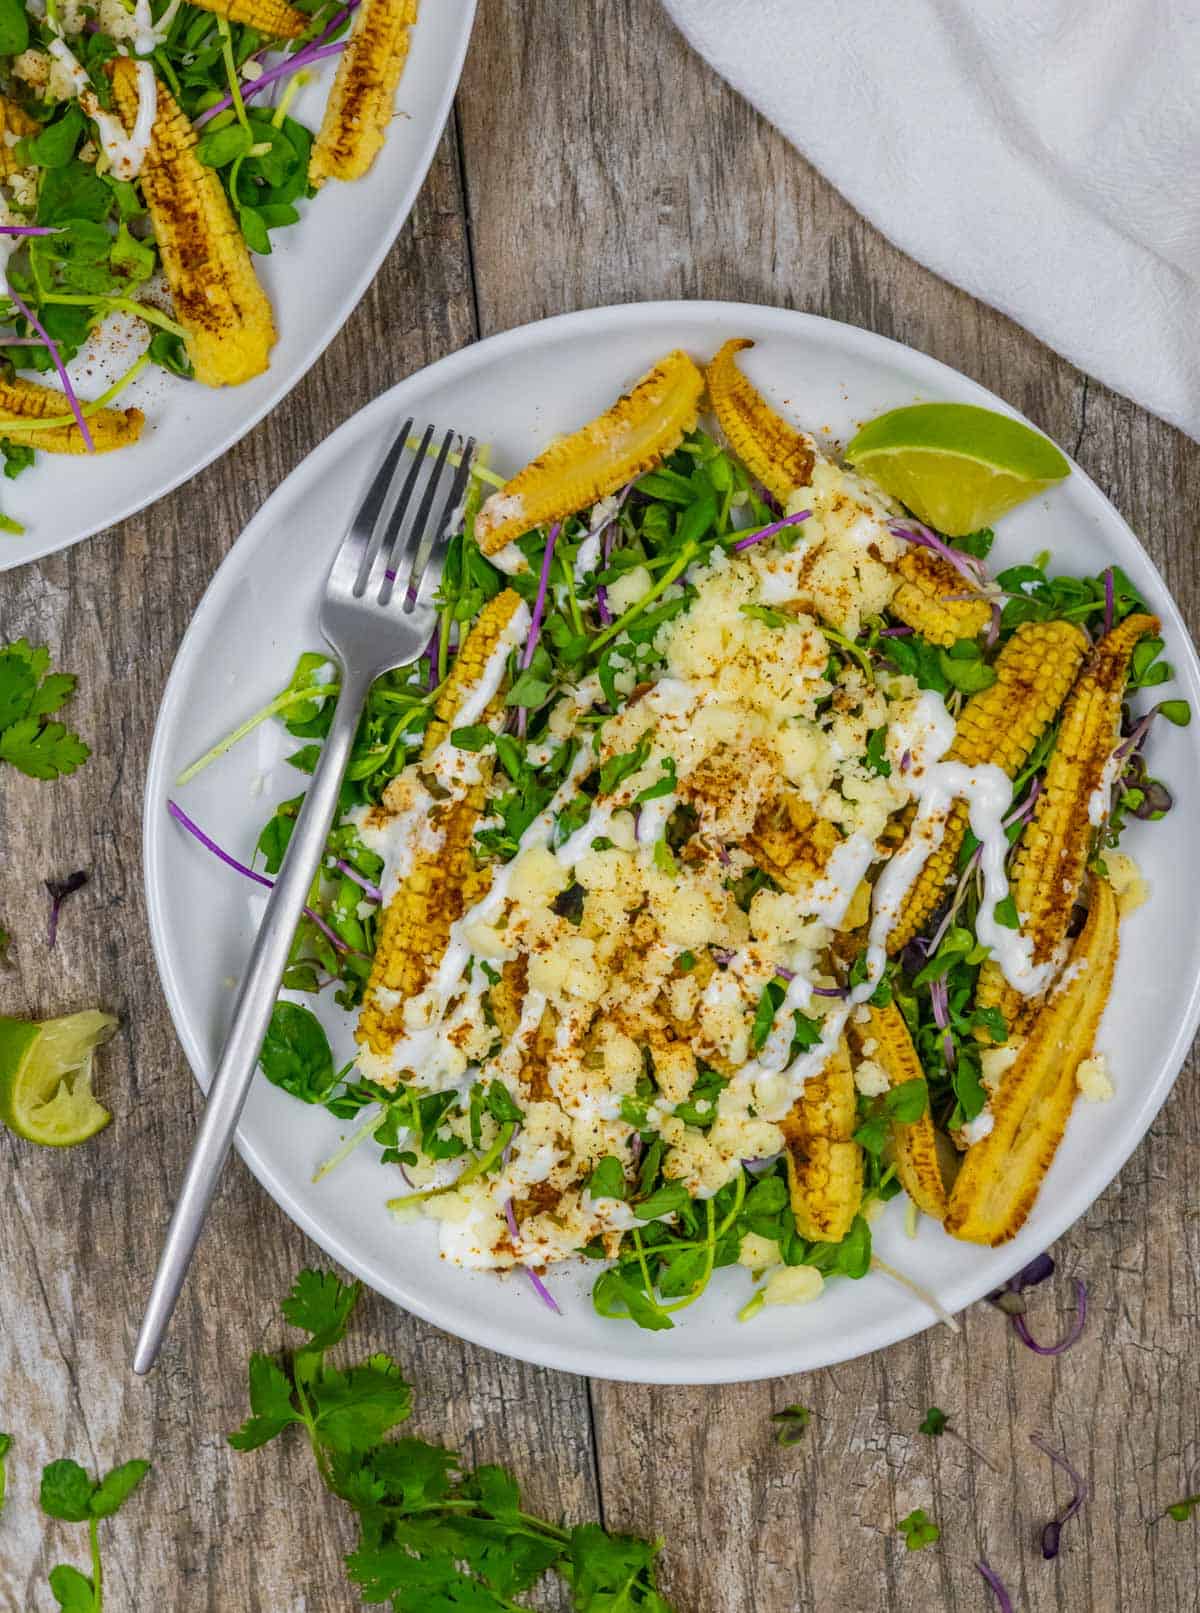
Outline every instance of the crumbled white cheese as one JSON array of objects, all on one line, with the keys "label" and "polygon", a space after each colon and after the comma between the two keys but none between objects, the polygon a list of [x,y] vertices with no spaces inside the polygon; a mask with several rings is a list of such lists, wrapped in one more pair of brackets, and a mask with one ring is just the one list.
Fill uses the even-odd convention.
[{"label": "crumbled white cheese", "polygon": [[1081,1062],[1076,1073],[1077,1088],[1086,1101],[1097,1103],[1110,1101],[1115,1095],[1115,1089],[1106,1057],[1103,1053],[1097,1053]]}]

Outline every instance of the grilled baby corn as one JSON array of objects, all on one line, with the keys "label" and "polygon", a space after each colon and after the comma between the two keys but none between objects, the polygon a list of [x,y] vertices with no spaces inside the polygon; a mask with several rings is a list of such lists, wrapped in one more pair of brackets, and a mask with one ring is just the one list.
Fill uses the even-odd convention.
[{"label": "grilled baby corn", "polygon": [[[142,185],[178,320],[187,332],[187,348],[198,381],[213,386],[240,384],[265,370],[276,335],[270,303],[261,288],[217,172],[200,161],[195,152],[197,138],[190,122],[160,80],[151,144],[142,174]],[[110,67],[117,106],[126,126],[132,128],[139,104],[134,60],[119,56]]]},{"label": "grilled baby corn", "polygon": [[575,433],[557,441],[484,502],[475,523],[475,536],[484,553],[493,555],[523,533],[584,510],[661,462],[696,424],[704,382],[702,374],[687,354],[677,349],[664,358],[609,410]]},{"label": "grilled baby corn", "polygon": [[1082,1061],[1089,1055],[1110,989],[1118,951],[1118,916],[1115,896],[1105,880],[1095,879],[1087,922],[1072,950],[1071,963],[1060,986],[1041,1009],[1014,1064],[1005,1073],[992,1105],[993,1130],[968,1148],[950,1198],[945,1228],[959,1239],[995,1246],[1012,1238],[1023,1225],[1063,1135],[1076,1093],[1076,1075]]},{"label": "grilled baby corn", "polygon": [[[11,380],[0,380],[0,438],[53,453],[80,454],[88,451],[79,428],[72,418],[70,408],[62,392],[14,376]],[[140,436],[145,418],[139,408],[105,408],[96,410],[86,417],[96,452],[108,452],[136,442]],[[48,429],[22,430],[21,420],[34,421],[64,417],[65,423]]]},{"label": "grilled baby corn", "polygon": [[6,179],[21,166],[15,153],[15,140],[37,134],[41,127],[17,102],[0,95],[0,179]]},{"label": "grilled baby corn", "polygon": [[[401,887],[383,911],[379,941],[358,1027],[358,1038],[377,1053],[385,1052],[404,1031],[404,1003],[427,986],[448,943],[451,925],[487,891],[492,870],[478,867],[472,853],[473,837],[484,802],[493,765],[490,756],[479,756],[479,781],[443,808],[432,805],[429,817],[437,816],[437,845],[418,849]],[[486,604],[471,630],[438,701],[423,743],[423,756],[430,757],[452,729],[456,715],[480,677],[501,636],[523,601],[508,589]],[[503,693],[498,691],[482,720],[494,719],[503,706]]]},{"label": "grilled baby corn", "polygon": [[[988,763],[1001,767],[1010,777],[1015,775],[1067,696],[1087,646],[1086,636],[1076,625],[1062,621],[1024,623],[1017,628],[995,661],[996,682],[967,701],[957,725],[955,738],[945,758],[972,766]],[[960,800],[951,809],[940,846],[930,856],[910,890],[889,937],[889,952],[898,953],[920,930],[937,907],[947,880],[951,877],[968,823],[968,808]]]},{"label": "grilled baby corn", "polygon": [[[937,1220],[944,1220],[947,1212],[947,1198],[937,1147],[937,1136],[928,1108],[920,1119],[909,1124],[891,1120],[890,1128],[895,1164],[901,1184],[918,1209]],[[900,1009],[893,1002],[884,1007],[869,1006],[870,1020],[864,1034],[855,1026],[850,1033],[862,1053],[864,1041],[872,1044],[870,1057],[884,1069],[892,1088],[912,1080],[924,1080],[924,1073]]]},{"label": "grilled baby corn", "polygon": [[961,639],[975,638],[989,625],[991,605],[983,598],[962,598],[967,583],[950,563],[928,548],[911,545],[904,550],[895,567],[901,581],[889,604],[890,613],[934,644],[947,647]]},{"label": "grilled baby corn", "polygon": [[810,482],[816,455],[813,439],[795,429],[776,413],[735,364],[735,354],[755,344],[746,338],[727,340],[709,365],[705,376],[711,406],[735,454],[779,502],[786,502],[793,492]]},{"label": "grilled baby corn", "polygon": [[308,173],[310,183],[317,188],[327,179],[354,180],[366,175],[383,143],[387,127],[394,114],[394,99],[409,52],[410,29],[417,19],[418,0],[362,0],[348,45],[340,59],[320,129],[311,152]]},{"label": "grilled baby corn", "polygon": [[[1065,705],[1059,732],[1033,815],[1017,850],[1012,888],[1022,930],[1032,941],[1035,966],[1056,957],[1064,947],[1071,915],[1081,887],[1089,851],[1108,811],[1108,765],[1119,740],[1120,711],[1133,649],[1141,638],[1160,629],[1157,618],[1135,613],[1106,635],[1091,653]],[[999,968],[989,960],[981,970],[977,990],[977,1006],[997,1008],[1011,1026],[1019,1024],[1029,1003],[1006,982]]]},{"label": "grilled baby corn", "polygon": [[222,17],[232,23],[250,26],[269,39],[290,39],[298,37],[304,30],[311,19],[284,0],[193,0],[201,9]]},{"label": "grilled baby corn", "polygon": [[844,1039],[820,1073],[806,1081],[801,1096],[780,1125],[786,1144],[785,1159],[793,1214],[798,1234],[811,1241],[838,1242],[848,1233],[861,1204],[863,1184],[863,1151],[853,1139],[856,1122],[856,1091],[847,1047]]}]

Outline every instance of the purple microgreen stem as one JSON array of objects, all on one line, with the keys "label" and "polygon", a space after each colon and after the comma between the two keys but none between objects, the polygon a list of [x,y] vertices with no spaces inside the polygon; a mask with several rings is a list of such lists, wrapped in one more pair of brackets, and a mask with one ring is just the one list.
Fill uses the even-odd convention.
[{"label": "purple microgreen stem", "polygon": [[377,903],[383,903],[383,893],[381,889],[362,875],[345,860],[340,858],[335,861],[336,868],[361,888],[371,900]]},{"label": "purple microgreen stem", "polygon": [[779,520],[741,539],[731,545],[732,552],[739,552],[772,536],[783,529],[800,523],[812,516],[812,510],[804,510]]},{"label": "purple microgreen stem", "polygon": [[73,873],[62,880],[49,880],[43,881],[51,898],[51,904],[48,927],[47,942],[48,949],[53,949],[56,944],[61,908],[65,900],[88,884],[89,875],[81,870]]},{"label": "purple microgreen stem", "polygon": [[[274,888],[275,880],[248,867],[223,849],[192,820],[174,800],[168,800],[167,806],[170,816],[214,855],[232,869],[259,885],[269,889]],[[350,946],[334,932],[322,917],[306,905],[302,911],[325,936],[338,952],[361,957],[365,955]]]},{"label": "purple microgreen stem", "polygon": [[79,400],[75,392],[57,346],[35,313],[23,300],[9,282],[6,286],[6,294],[36,332],[47,349],[88,453],[95,453],[95,444],[89,429]]},{"label": "purple microgreen stem", "polygon": [[998,1613],[1013,1613],[1013,1606],[1007,1589],[986,1560],[981,1558],[975,1566],[994,1595],[997,1603]]},{"label": "purple microgreen stem", "polygon": [[1052,1463],[1066,1474],[1074,1486],[1074,1493],[1067,1507],[1046,1524],[1042,1533],[1041,1542],[1043,1557],[1050,1561],[1058,1555],[1062,1528],[1080,1509],[1088,1497],[1089,1491],[1087,1483],[1064,1454],[1055,1450],[1040,1434],[1035,1433],[1030,1436],[1031,1443],[1050,1459]]}]

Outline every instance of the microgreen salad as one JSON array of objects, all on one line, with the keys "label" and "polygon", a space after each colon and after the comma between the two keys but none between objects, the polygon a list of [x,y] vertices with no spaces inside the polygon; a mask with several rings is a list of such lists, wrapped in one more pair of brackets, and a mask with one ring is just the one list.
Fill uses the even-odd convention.
[{"label": "microgreen salad", "polygon": [[[749,1270],[738,1314],[815,1299],[828,1279],[861,1279],[874,1265],[870,1221],[899,1192],[957,1237],[988,1244],[1011,1237],[1028,1212],[1077,1092],[1103,1098],[1111,1080],[1094,1038],[1111,980],[1118,917],[1147,894],[1134,861],[1117,847],[1131,818],[1161,818],[1172,801],[1146,760],[1156,721],[1187,723],[1186,704],[1141,697],[1170,678],[1155,620],[1118,567],[1092,577],[1058,576],[1048,553],[990,575],[991,530],[949,542],[823,453],[748,387],[726,346],[693,388],[685,354],[670,355],[611,411],[508,482],[478,469],[443,578],[438,627],[423,657],[374,686],[345,779],[342,815],[298,933],[261,1066],[271,1082],[347,1122],[346,1138],[320,1175],[368,1141],[398,1173],[393,1213],[436,1220],[445,1259],[467,1266],[524,1271],[553,1309],[547,1274],[562,1259],[594,1261],[596,1311],[665,1332],[725,1266]],[[312,771],[338,690],[331,662],[306,653],[280,695],[183,776],[183,784],[263,720],[278,720],[299,743],[292,765]],[[172,803],[179,824],[260,884],[278,872],[302,797],[298,792],[263,827],[251,870]],[[328,990],[359,1015],[359,1051],[341,1067],[303,996]],[[703,389],[717,423],[697,419]]]},{"label": "microgreen salad", "polygon": [[[95,454],[136,443],[145,424],[141,410],[117,405],[121,394],[149,365],[211,386],[236,385],[266,369],[276,335],[270,302],[259,284],[252,256],[270,254],[272,233],[300,223],[300,205],[328,178],[350,179],[365,173],[381,143],[407,53],[416,0],[205,0],[195,5],[175,0],[3,0],[0,7],[0,263],[4,278],[0,312],[0,452],[10,479],[33,463],[36,451]],[[291,115],[294,95],[328,56],[338,58],[323,124],[316,133]],[[67,366],[125,351],[123,372],[93,401],[81,400]]]}]

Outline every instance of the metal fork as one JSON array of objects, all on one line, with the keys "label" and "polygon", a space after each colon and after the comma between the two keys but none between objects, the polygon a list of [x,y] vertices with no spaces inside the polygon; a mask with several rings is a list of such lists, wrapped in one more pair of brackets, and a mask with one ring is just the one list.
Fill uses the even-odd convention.
[{"label": "metal fork", "polygon": [[342,670],[334,716],[255,941],[156,1272],[133,1359],[135,1373],[148,1373],[158,1356],[248,1094],[298,922],[322,856],[337,807],[343,776],[371,685],[381,674],[416,659],[429,642],[436,618],[434,604],[456,513],[466,489],[475,442],[468,438],[436,519],[431,519],[456,434],[447,431],[434,451],[435,428],[429,425],[409,466],[401,465],[414,425],[410,418],[393,441],[345,535],[330,572],[320,612],[320,629]]}]

